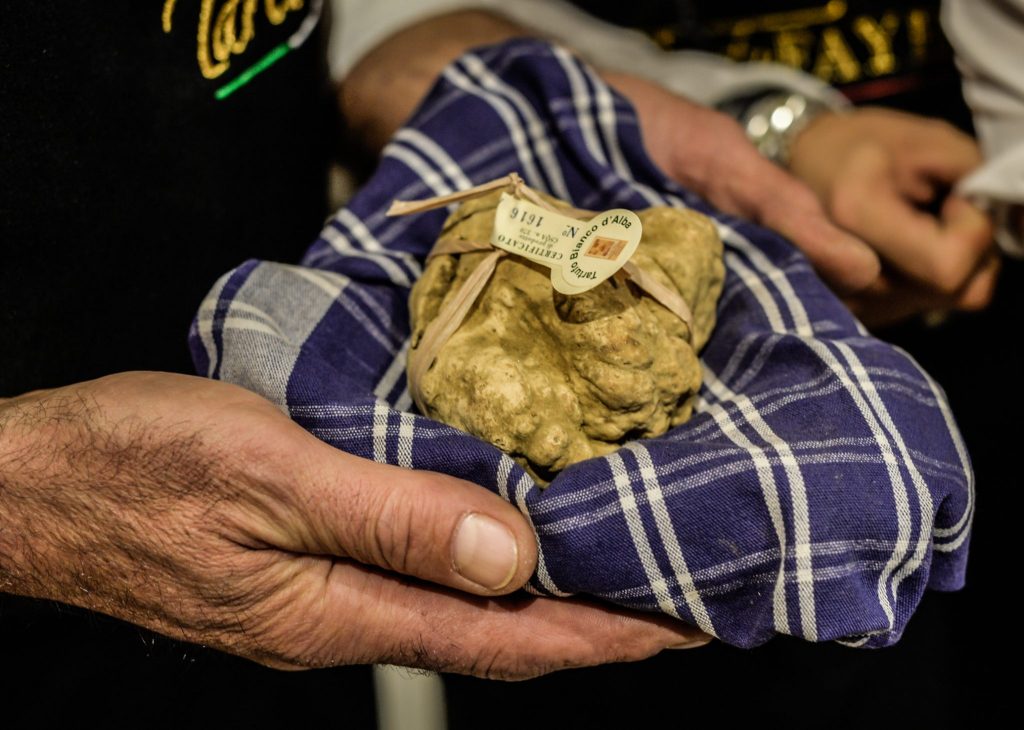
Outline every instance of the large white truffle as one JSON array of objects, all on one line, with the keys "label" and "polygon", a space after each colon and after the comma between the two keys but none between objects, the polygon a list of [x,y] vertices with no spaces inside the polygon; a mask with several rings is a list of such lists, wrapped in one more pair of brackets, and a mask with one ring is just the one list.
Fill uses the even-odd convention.
[{"label": "large white truffle", "polygon": [[[723,281],[722,244],[711,221],[697,212],[662,207],[639,211],[644,236],[632,260],[686,300],[693,313],[693,329],[623,277],[616,276],[585,293],[571,297],[553,291],[547,269],[515,256],[505,257],[460,328],[445,344],[420,384],[427,415],[489,441],[516,458],[538,481],[547,482],[568,465],[613,451],[627,440],[658,435],[688,419],[702,378],[697,354],[714,327],[715,309]],[[412,291],[410,301],[414,352],[418,347],[425,328],[462,285],[485,254],[471,253],[457,256],[443,255],[433,258]],[[462,204],[446,222],[440,237],[485,242],[490,239],[498,193]]]}]

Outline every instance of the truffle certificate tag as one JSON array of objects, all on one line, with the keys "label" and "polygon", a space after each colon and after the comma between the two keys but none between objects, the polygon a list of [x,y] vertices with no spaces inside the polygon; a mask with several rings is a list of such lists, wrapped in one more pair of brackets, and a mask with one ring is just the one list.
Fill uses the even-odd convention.
[{"label": "truffle certificate tag", "polygon": [[580,294],[596,286],[610,277],[628,261],[638,246],[643,230],[637,214],[625,209],[614,209],[597,214],[587,222],[546,209],[531,202],[503,193],[496,212],[491,245],[540,264],[550,269],[553,288],[566,295]]}]

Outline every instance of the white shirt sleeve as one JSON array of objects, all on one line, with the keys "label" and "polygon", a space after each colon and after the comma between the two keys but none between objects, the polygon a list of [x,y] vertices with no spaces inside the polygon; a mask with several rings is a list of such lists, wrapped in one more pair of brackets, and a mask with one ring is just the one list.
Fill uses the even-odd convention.
[{"label": "white shirt sleeve", "polygon": [[374,47],[404,27],[433,16],[458,10],[475,9],[489,10],[574,49],[593,63],[605,69],[632,73],[653,81],[696,102],[711,106],[765,89],[786,89],[817,99],[835,108],[847,106],[845,98],[830,86],[811,75],[774,63],[737,63],[718,55],[696,51],[664,51],[643,33],[626,29],[601,21],[563,0],[381,0],[332,0],[333,21],[329,50],[331,72],[335,80],[341,80],[360,59]]},{"label": "white shirt sleeve", "polygon": [[978,200],[989,207],[997,219],[999,244],[1009,253],[1024,257],[1024,230],[1010,230],[1009,207],[1024,205],[1024,0],[944,0],[942,17],[944,29],[955,49],[963,78],[964,96],[973,113],[976,129],[986,162],[957,186],[961,192]]}]

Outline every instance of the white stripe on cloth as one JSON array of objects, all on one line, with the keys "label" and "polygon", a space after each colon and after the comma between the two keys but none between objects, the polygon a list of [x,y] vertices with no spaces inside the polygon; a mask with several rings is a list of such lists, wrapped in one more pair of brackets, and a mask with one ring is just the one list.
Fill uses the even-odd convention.
[{"label": "white stripe on cloth", "polygon": [[[523,474],[517,482],[514,488],[510,490],[509,484],[515,463],[508,455],[503,453],[500,457],[496,473],[496,481],[499,494],[508,501],[516,505],[527,520],[535,536],[537,532],[530,514],[526,499],[531,489],[536,488],[536,484],[527,474]],[[560,590],[549,574],[543,549],[539,539],[537,543],[538,559],[536,574],[541,586],[550,594],[559,597],[566,597],[572,594]]]},{"label": "white stripe on cloth", "polygon": [[385,402],[379,401],[374,402],[372,418],[372,431],[371,436],[374,461],[381,463],[391,463],[388,452],[387,441],[392,428],[391,424],[392,412],[398,419],[397,446],[394,461],[399,467],[413,469],[413,448],[415,436],[415,416],[410,413],[392,411]]},{"label": "white stripe on cloth", "polygon": [[630,475],[620,455],[616,452],[606,457],[611,470],[622,510],[622,514],[633,543],[635,552],[643,569],[653,595],[660,609],[664,612],[677,618],[681,617],[658,565],[649,539],[640,516],[635,494],[631,485]]},{"label": "white stripe on cloth", "polygon": [[510,105],[503,99],[481,89],[453,64],[447,67],[443,74],[445,79],[468,94],[478,97],[491,106],[505,125],[519,161],[522,166],[522,174],[528,184],[535,187],[544,188],[543,179],[536,165],[524,131]]},{"label": "white stripe on cloth", "polygon": [[[381,242],[372,234],[366,224],[347,208],[342,208],[331,220],[334,224],[347,228],[357,243],[367,252],[383,254],[389,260],[396,263],[399,261],[408,268],[414,279],[422,275],[422,267],[414,257],[406,252],[385,248]],[[325,228],[330,229],[330,223]]]},{"label": "white stripe on cloth", "polygon": [[397,398],[394,406],[397,410],[408,411],[412,408],[413,403],[412,398],[407,387],[403,387],[402,391]]},{"label": "white stripe on cloth", "polygon": [[932,511],[933,504],[930,492],[884,402],[879,396],[874,383],[866,372],[862,363],[852,348],[842,343],[837,343],[837,348],[844,357],[861,384],[869,403],[876,413],[879,420],[888,432],[900,453],[901,458],[910,475],[916,493],[918,504],[918,538],[911,558],[894,574],[891,589],[894,603],[897,599],[900,583],[921,565],[925,557],[929,544],[931,535]]},{"label": "white stripe on cloth", "polygon": [[222,321],[222,325],[225,331],[229,330],[236,331],[250,331],[268,335],[287,343],[288,341],[279,328],[264,323],[241,317],[233,316],[225,316]]},{"label": "white stripe on cloth", "polygon": [[264,310],[260,308],[239,300],[236,297],[231,303],[230,312],[253,316],[272,327],[283,339],[287,339],[283,331],[279,328],[276,320]]},{"label": "white stripe on cloth", "polygon": [[384,253],[361,250],[353,246],[349,238],[335,228],[332,224],[328,223],[320,233],[320,237],[324,240],[337,252],[343,256],[361,258],[372,262],[378,266],[392,282],[400,286],[408,287],[412,284],[409,275],[399,267],[397,263],[391,255]]},{"label": "white stripe on cloth", "polygon": [[844,640],[837,640],[837,643],[853,648],[857,648],[866,644],[869,640],[871,636],[864,636],[858,639]]},{"label": "white stripe on cloth", "polygon": [[[408,167],[432,190],[435,195],[445,195],[455,191],[440,173],[430,168],[423,158],[414,150],[396,142],[392,142],[386,146],[382,153],[383,156],[398,160]],[[448,206],[449,211],[455,210],[459,203],[453,203]]]},{"label": "white stripe on cloth", "polygon": [[910,542],[911,520],[908,492],[890,441],[861,392],[862,383],[853,381],[842,368],[838,360],[823,343],[808,339],[807,344],[835,373],[854,403],[875,440],[887,472],[893,496],[897,535],[893,551],[884,569],[880,572],[876,590],[879,603],[887,618],[890,629],[894,626],[895,616],[890,598],[889,579],[906,554]]},{"label": "white stripe on cloth", "polygon": [[713,417],[724,435],[736,444],[753,462],[762,494],[779,547],[779,567],[773,591],[773,618],[775,629],[780,633],[792,634],[789,624],[785,587],[787,570],[786,565],[787,539],[781,503],[771,464],[764,450],[752,443],[732,420],[723,404],[710,404],[700,398],[702,409]]},{"label": "white stripe on cloth", "polygon": [[763,284],[759,276],[744,264],[741,257],[730,251],[725,251],[725,258],[727,265],[740,279],[750,293],[754,296],[768,320],[771,330],[778,333],[787,333],[788,329],[782,319],[781,311],[768,290]]},{"label": "white stripe on cloth", "polygon": [[598,162],[604,164],[608,162],[597,136],[593,116],[590,112],[591,108],[591,98],[579,67],[576,61],[567,50],[559,46],[553,46],[552,52],[563,68],[569,83],[572,94],[572,100],[579,126],[586,148]]},{"label": "white stripe on cloth", "polygon": [[473,187],[471,180],[466,176],[461,168],[448,154],[445,150],[432,139],[420,131],[415,129],[406,127],[402,129],[395,135],[394,139],[406,143],[411,147],[420,151],[423,156],[434,163],[437,167],[451,182],[454,189],[467,189]]},{"label": "white stripe on cloth", "polygon": [[[671,474],[674,478],[662,487],[666,498],[673,497],[681,493],[716,484],[725,479],[750,473],[753,467],[740,459],[748,454],[738,447],[728,450],[717,448],[712,452],[700,453],[658,464],[660,473]],[[606,520],[617,514],[618,504],[605,504],[600,498],[606,482],[597,481],[587,493],[574,490],[572,495],[559,499],[557,504],[549,505],[546,500],[534,508],[534,515],[540,517],[572,507],[578,511],[569,516],[544,521],[542,529],[545,535],[563,534]],[[874,439],[867,439],[871,447],[870,453],[841,450],[837,447],[815,446],[815,453],[802,453],[797,457],[801,466],[824,465],[878,465],[878,456]],[[948,469],[922,468],[922,472],[939,479],[952,478]],[[784,468],[780,458],[768,455],[768,461],[773,468]],[[801,449],[796,444],[789,444],[795,453]],[[916,452],[911,452],[916,459],[922,456]]]},{"label": "white stripe on cloth", "polygon": [[356,241],[367,251],[389,253],[376,238],[367,227],[364,222],[357,217],[348,207],[340,209],[332,219],[334,221],[348,229]]},{"label": "white stripe on cloth", "polygon": [[373,393],[378,398],[387,401],[389,395],[394,389],[396,384],[405,371],[410,341],[407,337],[401,347],[383,375],[375,387]]},{"label": "white stripe on cloth", "polygon": [[814,591],[814,570],[810,551],[811,537],[811,524],[805,484],[798,461],[787,443],[774,432],[748,398],[733,391],[717,377],[709,367],[705,366],[704,373],[706,386],[722,400],[734,403],[746,422],[752,426],[762,440],[777,453],[784,470],[789,487],[792,514],[797,582],[801,627],[804,637],[811,641],[817,641],[817,628]]},{"label": "white stripe on cloth", "polygon": [[651,205],[663,204],[663,197],[646,185],[636,180],[625,159],[618,136],[619,132],[614,105],[614,100],[608,86],[603,80],[599,79],[590,67],[577,62],[577,66],[593,85],[598,124],[601,135],[610,152],[612,167],[621,178],[631,183],[632,187]]},{"label": "white stripe on cloth", "polygon": [[402,467],[409,469],[413,469],[413,444],[415,436],[415,427],[414,429],[415,418],[412,413],[403,412],[398,413],[399,421],[398,443],[397,454],[397,464]]},{"label": "white stripe on cloth", "polygon": [[515,463],[507,454],[502,453],[497,466],[495,481],[500,496],[509,502],[513,502],[509,490],[509,479],[515,465]]},{"label": "white stripe on cloth", "polygon": [[502,98],[512,105],[526,122],[524,129],[531,141],[534,155],[542,167],[549,183],[546,187],[550,193],[564,200],[572,200],[551,142],[552,136],[544,122],[537,114],[533,107],[521,92],[508,84],[490,70],[477,55],[470,53],[462,57],[461,62],[468,74],[478,82],[479,87],[490,93],[492,97]]},{"label": "white stripe on cloth", "polygon": [[[734,559],[707,567],[693,572],[693,578],[706,583],[717,582],[734,577],[741,577],[746,581],[749,571],[779,561],[779,550],[774,548],[750,553]],[[811,554],[824,560],[831,556],[851,553],[855,554],[866,551],[891,553],[892,541],[866,540],[843,540],[812,543]],[[816,581],[834,577],[837,571],[848,571],[868,564],[881,569],[885,562],[856,560],[831,565],[825,568],[815,568],[814,577]],[[624,588],[608,593],[607,597],[624,597],[645,592],[649,589],[645,585],[631,588]],[[763,574],[771,577],[769,582],[774,581],[776,570]],[[711,595],[711,589],[705,589],[705,595]]]},{"label": "white stripe on cloth", "polygon": [[954,537],[950,542],[935,542],[934,549],[941,552],[951,552],[960,547],[970,533],[970,528],[974,510],[975,494],[975,479],[965,445],[953,418],[951,411],[937,384],[922,368],[921,372],[928,384],[942,413],[947,429],[951,436],[964,473],[968,475],[968,502],[963,514],[956,523],[946,528],[935,527],[932,533],[935,538]]},{"label": "white stripe on cloth", "polygon": [[[601,145],[602,139],[611,154],[611,164],[620,179],[627,181],[652,206],[666,204],[664,198],[648,186],[636,180],[626,162],[619,140],[619,128],[614,108],[614,100],[606,83],[596,76],[590,67],[576,59],[566,50],[556,45],[551,50],[562,67],[570,87],[577,121],[587,147],[598,162],[609,164]],[[593,97],[588,90],[586,79],[589,79],[595,90]],[[594,107],[598,123],[595,128],[593,112]],[[686,207],[681,200],[676,207]],[[597,133],[600,129],[600,140]]]},{"label": "white stripe on cloth", "polygon": [[383,463],[387,463],[387,435],[389,414],[390,410],[386,404],[380,401],[376,401],[373,408],[372,426],[372,450],[374,462]]},{"label": "white stripe on cloth", "polygon": [[640,468],[640,476],[644,484],[648,499],[648,503],[653,513],[663,548],[668,557],[684,600],[698,627],[709,635],[716,636],[712,621],[692,577],[677,537],[676,530],[666,504],[657,472],[650,455],[646,448],[635,441],[625,447],[633,453]]},{"label": "white stripe on cloth", "polygon": [[360,323],[368,334],[380,344],[393,356],[396,352],[396,347],[391,337],[374,322],[368,316],[355,302],[343,294],[345,287],[349,284],[348,280],[339,275],[335,275],[342,283],[328,278],[329,274],[318,270],[300,267],[289,267],[293,273],[315,285],[329,295]]},{"label": "white stripe on cloth", "polygon": [[733,248],[742,253],[753,266],[764,275],[766,280],[774,286],[781,296],[788,309],[794,325],[794,330],[796,334],[806,337],[811,337],[815,334],[804,307],[796,295],[788,278],[783,270],[779,268],[759,249],[752,244],[734,229],[724,224],[719,224],[720,231],[724,233],[723,238],[728,235],[728,242]]}]

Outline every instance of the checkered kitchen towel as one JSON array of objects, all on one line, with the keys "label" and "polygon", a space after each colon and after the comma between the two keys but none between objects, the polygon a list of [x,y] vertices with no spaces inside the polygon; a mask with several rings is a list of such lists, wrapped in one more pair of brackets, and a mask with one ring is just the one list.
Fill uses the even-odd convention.
[{"label": "checkered kitchen towel", "polygon": [[[962,586],[973,505],[973,474],[942,390],[906,354],[869,336],[817,278],[800,252],[771,232],[720,213],[664,177],[644,154],[634,111],[589,69],[560,48],[521,39],[467,54],[448,68],[413,118],[392,140],[374,177],[326,226],[299,266],[251,260],[219,279],[203,303],[190,335],[198,372],[246,386],[286,408],[291,417],[321,439],[356,455],[411,468],[441,471],[479,483],[514,503],[533,520],[542,553],[531,589],[546,595],[586,594],[629,607],[674,615],[736,646],[755,646],[777,633],[876,647],[896,642],[927,587],[948,590]],[[574,465],[542,492],[516,463],[488,443],[413,413],[404,375],[409,333],[407,297],[448,210],[392,219],[383,215],[392,199],[420,199],[470,186],[518,170],[530,185],[587,209],[687,205],[713,217],[725,242],[726,282],[718,308],[719,324],[702,356],[705,382],[692,420],[659,438],[630,442],[613,455]]]}]

